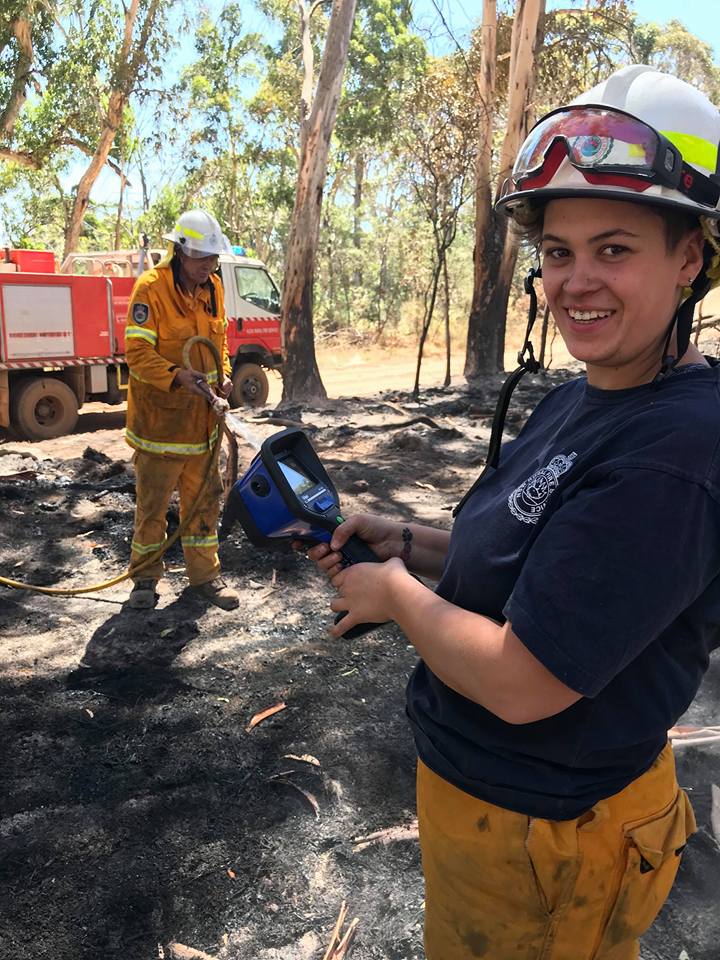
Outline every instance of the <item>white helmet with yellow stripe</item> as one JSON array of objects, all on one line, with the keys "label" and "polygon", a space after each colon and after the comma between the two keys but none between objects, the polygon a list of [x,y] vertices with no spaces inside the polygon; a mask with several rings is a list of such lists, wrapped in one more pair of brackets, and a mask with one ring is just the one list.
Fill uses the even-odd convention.
[{"label": "white helmet with yellow stripe", "polygon": [[720,179],[718,175],[718,147],[720,143],[720,112],[702,92],[681,80],[642,64],[624,67],[570,103],[544,116],[531,130],[516,159],[511,177],[505,185],[498,203],[511,215],[529,202],[569,196],[600,196],[682,208],[690,213],[715,220],[720,218]]},{"label": "white helmet with yellow stripe", "polygon": [[222,231],[218,222],[213,216],[199,209],[192,209],[180,215],[173,231],[163,235],[164,239],[177,245],[185,256],[195,259],[231,252],[231,247],[228,239]]}]

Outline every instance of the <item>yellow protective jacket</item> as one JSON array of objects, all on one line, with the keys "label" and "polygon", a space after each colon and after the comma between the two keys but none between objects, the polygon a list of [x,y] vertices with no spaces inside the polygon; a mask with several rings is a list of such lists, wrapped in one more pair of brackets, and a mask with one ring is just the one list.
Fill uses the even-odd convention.
[{"label": "yellow protective jacket", "polygon": [[[192,297],[175,286],[171,265],[162,263],[158,267],[143,273],[137,280],[130,299],[126,332],[126,357],[130,373],[127,416],[126,440],[131,447],[150,453],[186,456],[207,453],[217,434],[217,423],[206,400],[184,388],[171,388],[176,370],[183,365],[182,353],[185,342],[194,335],[206,337],[216,345],[222,358],[225,378],[231,373],[228,354],[222,282],[214,275],[210,278],[214,291],[216,310],[213,317],[211,292],[204,286]],[[208,349],[196,344],[191,351],[192,368],[207,372],[209,383],[218,381],[214,361]]]}]

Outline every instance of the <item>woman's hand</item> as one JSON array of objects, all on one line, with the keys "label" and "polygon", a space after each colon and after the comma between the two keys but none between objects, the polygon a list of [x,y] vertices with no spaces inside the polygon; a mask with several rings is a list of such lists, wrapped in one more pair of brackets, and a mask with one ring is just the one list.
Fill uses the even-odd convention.
[{"label": "woman's hand", "polygon": [[[307,550],[307,556],[317,564],[321,571],[331,578],[337,576],[343,568],[341,548],[353,534],[366,542],[382,562],[398,556],[403,544],[400,524],[375,515],[359,514],[350,517],[337,527],[333,534],[330,545],[324,543],[316,545]],[[305,545],[298,541],[293,541],[293,547],[298,550],[305,550]]]},{"label": "woman's hand", "polygon": [[383,623],[394,618],[395,604],[405,585],[415,582],[400,559],[392,558],[382,563],[365,563],[355,564],[344,569],[332,577],[332,584],[338,592],[338,597],[331,602],[330,607],[334,612],[346,612],[340,621],[330,629],[331,636],[338,638],[358,623]]}]

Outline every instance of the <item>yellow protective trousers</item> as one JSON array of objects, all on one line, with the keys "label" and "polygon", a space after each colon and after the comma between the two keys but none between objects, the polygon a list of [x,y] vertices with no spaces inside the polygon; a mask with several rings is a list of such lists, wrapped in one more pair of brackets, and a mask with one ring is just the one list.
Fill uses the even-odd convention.
[{"label": "yellow protective trousers", "polygon": [[536,819],[489,804],[454,787],[418,762],[417,795],[421,850],[426,886],[425,946],[427,960],[634,960],[639,954],[638,937],[650,926],[670,892],[687,839],[695,830],[695,820],[686,794],[678,787],[672,750],[668,744],[650,769],[618,794],[600,802],[578,819],[562,821]]},{"label": "yellow protective trousers", "polygon": [[[182,457],[165,454],[159,455],[136,451],[133,460],[136,476],[136,510],[130,569],[159,549],[166,540],[166,514],[173,490],[178,489],[180,502],[180,521],[182,522],[200,492],[212,455],[212,451],[205,454]],[[217,528],[223,486],[216,466],[187,530],[181,539],[187,574],[191,585],[198,586],[213,579],[220,574]],[[163,558],[138,572],[136,579],[160,579],[163,572]]]}]

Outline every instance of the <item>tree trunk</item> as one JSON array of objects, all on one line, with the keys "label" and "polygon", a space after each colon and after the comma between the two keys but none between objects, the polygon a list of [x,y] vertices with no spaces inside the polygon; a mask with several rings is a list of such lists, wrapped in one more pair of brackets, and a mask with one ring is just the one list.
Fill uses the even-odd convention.
[{"label": "tree trunk", "polygon": [[125,100],[122,94],[115,91],[111,94],[106,117],[106,121],[91,161],[78,183],[64,244],[63,260],[73,251],[77,250],[83,222],[87,211],[92,188],[111,150],[117,130],[120,124]]},{"label": "tree trunk", "polygon": [[[360,149],[355,158],[355,177],[353,201],[353,246],[358,255],[361,248],[361,209],[363,193],[365,164],[364,153]],[[358,257],[354,271],[353,282],[356,287],[361,286],[363,281],[363,271]]]},{"label": "tree trunk", "polygon": [[546,361],[545,363],[550,313],[549,306],[546,304],[544,308],[541,327],[541,333],[540,348],[538,358],[539,363],[542,369],[546,369]]},{"label": "tree trunk", "polygon": [[122,224],[122,220],[124,201],[124,195],[127,182],[123,169],[124,163],[121,167],[120,184],[120,188],[116,215],[114,235],[114,250],[121,250]]},{"label": "tree trunk", "polygon": [[[477,208],[474,290],[468,329],[464,376],[470,381],[504,369],[504,346],[507,305],[517,251],[515,241],[508,237],[507,220],[504,214],[495,212],[490,201],[488,192],[480,194],[480,181],[475,195],[483,205]],[[541,26],[546,0],[518,0],[512,34],[507,130],[501,146],[498,181],[498,190],[510,174],[515,156],[527,132],[529,105],[534,86],[536,53],[541,37]]]},{"label": "tree trunk", "polygon": [[486,296],[483,285],[486,274],[485,263],[492,261],[491,247],[494,235],[492,228],[492,210],[491,173],[495,88],[496,84],[497,15],[496,0],[483,0],[481,65],[477,85],[484,112],[483,126],[478,147],[475,176],[475,239],[473,257],[474,271],[473,294],[468,325],[464,374],[469,381],[478,374],[478,358],[487,355],[491,345],[487,342],[489,333],[482,324],[482,319],[487,310]]},{"label": "tree trunk", "polygon": [[326,178],[330,141],[336,117],[354,17],[356,0],[334,0],[316,92],[303,137],[296,194],[289,235],[283,291],[282,315],[285,356],[282,401],[324,399],[327,395],[321,380],[315,356],[313,321],[313,290],[323,191]]},{"label": "tree trunk", "polygon": [[415,380],[412,395],[413,399],[417,401],[419,394],[419,386],[421,367],[425,343],[432,320],[434,314],[434,310],[445,251],[443,248],[438,251],[438,259],[434,267],[432,276],[429,303],[427,304],[418,346]]}]

